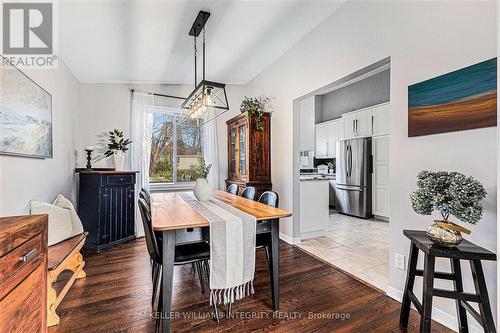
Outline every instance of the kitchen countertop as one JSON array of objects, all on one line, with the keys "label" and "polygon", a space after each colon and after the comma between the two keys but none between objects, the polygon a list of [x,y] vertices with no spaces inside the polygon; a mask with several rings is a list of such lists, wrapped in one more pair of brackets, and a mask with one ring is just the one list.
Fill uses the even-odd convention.
[{"label": "kitchen countertop", "polygon": [[334,180],[336,179],[336,175],[334,174],[326,174],[310,173],[306,173],[304,174],[300,174],[300,181],[317,181],[330,180]]}]

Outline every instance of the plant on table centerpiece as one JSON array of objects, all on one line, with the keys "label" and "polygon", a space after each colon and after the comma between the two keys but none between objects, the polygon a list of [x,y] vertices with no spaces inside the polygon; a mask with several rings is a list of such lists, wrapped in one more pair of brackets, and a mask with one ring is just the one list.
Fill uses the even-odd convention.
[{"label": "plant on table centerpiece", "polygon": [[415,212],[422,215],[431,215],[434,210],[438,211],[441,215],[442,220],[435,220],[433,224],[427,229],[427,234],[430,239],[437,244],[445,246],[453,246],[458,244],[462,241],[461,231],[470,234],[469,230],[453,223],[449,219],[451,215],[466,223],[477,224],[482,217],[483,209],[483,201],[487,193],[483,185],[471,176],[468,177],[463,174],[455,172],[438,171],[440,172],[422,171],[417,175],[417,190],[410,195],[411,204]]},{"label": "plant on table centerpiece", "polygon": [[115,129],[109,132],[109,142],[107,145],[108,150],[104,154],[106,157],[113,156],[114,161],[115,169],[119,171],[123,170],[124,158],[124,154],[128,149],[128,145],[133,142],[128,139],[124,139],[123,132],[118,130],[119,129]]},{"label": "plant on table centerpiece", "polygon": [[211,192],[210,184],[208,182],[207,178],[213,164],[206,165],[203,157],[200,153],[198,156],[198,163],[193,167],[193,171],[199,176],[196,180],[195,186],[193,191],[196,198],[200,201],[205,201],[209,199]]},{"label": "plant on table centerpiece", "polygon": [[262,116],[266,113],[270,113],[270,105],[271,99],[266,97],[245,97],[242,102],[240,107],[240,111],[248,117],[255,117],[257,129],[261,131],[263,130],[262,120]]}]

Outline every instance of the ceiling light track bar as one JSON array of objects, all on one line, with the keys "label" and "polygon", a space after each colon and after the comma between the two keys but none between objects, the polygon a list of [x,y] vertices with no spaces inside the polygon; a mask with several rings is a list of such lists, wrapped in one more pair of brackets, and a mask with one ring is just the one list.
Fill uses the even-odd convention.
[{"label": "ceiling light track bar", "polygon": [[197,16],[190,30],[189,35],[192,36],[198,37],[204,28],[207,21],[211,13],[203,11],[200,11]]}]

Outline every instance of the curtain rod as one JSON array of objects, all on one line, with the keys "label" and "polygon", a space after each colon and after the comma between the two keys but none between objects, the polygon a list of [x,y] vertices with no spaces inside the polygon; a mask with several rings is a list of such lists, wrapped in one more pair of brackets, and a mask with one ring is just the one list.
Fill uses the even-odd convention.
[{"label": "curtain rod", "polygon": [[181,97],[172,95],[161,94],[157,93],[153,93],[140,90],[134,89],[130,89],[131,93],[138,92],[140,92],[153,95],[156,96],[164,97],[169,98],[180,99],[184,100],[186,99],[185,97]]}]

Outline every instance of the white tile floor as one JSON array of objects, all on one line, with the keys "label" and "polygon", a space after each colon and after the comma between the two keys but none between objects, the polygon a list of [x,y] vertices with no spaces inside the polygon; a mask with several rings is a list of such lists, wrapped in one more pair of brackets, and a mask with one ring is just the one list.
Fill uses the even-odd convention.
[{"label": "white tile floor", "polygon": [[366,220],[344,215],[331,211],[330,214],[330,224],[325,236],[317,238],[305,240],[300,243],[298,247],[327,262],[351,274],[384,291],[387,291],[389,280],[389,239],[388,235],[389,227],[389,223],[377,220]]}]

